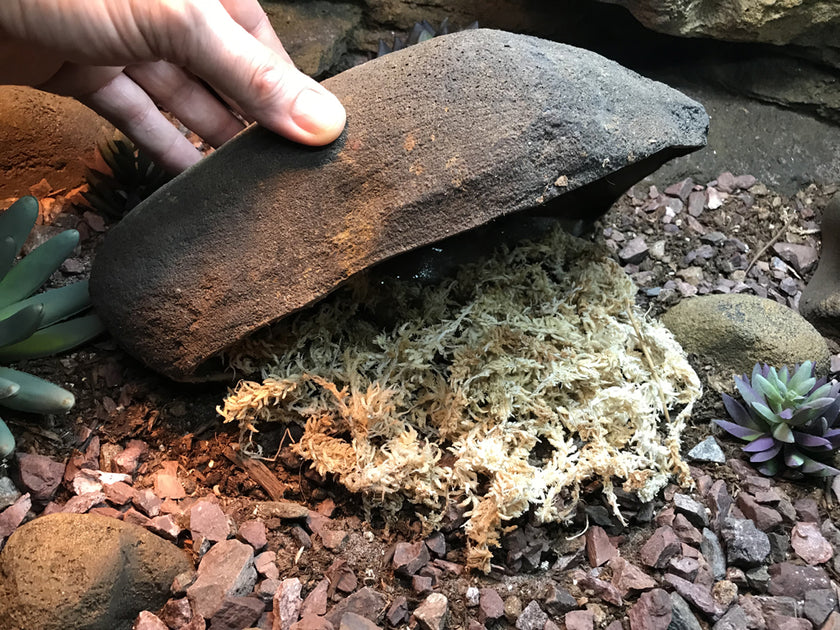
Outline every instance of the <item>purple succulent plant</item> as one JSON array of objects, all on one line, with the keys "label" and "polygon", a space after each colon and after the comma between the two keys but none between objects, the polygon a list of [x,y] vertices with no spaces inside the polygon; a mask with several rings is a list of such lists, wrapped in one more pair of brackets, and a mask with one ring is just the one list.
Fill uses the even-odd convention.
[{"label": "purple succulent plant", "polygon": [[755,364],[750,381],[746,374],[735,378],[735,384],[745,404],[724,393],[723,402],[733,421],[714,420],[715,424],[734,436],[749,443],[743,449],[761,473],[770,476],[786,470],[795,476],[832,476],[840,474],[840,470],[832,467],[834,453],[840,446],[840,383],[815,378],[813,362],[807,361],[795,368],[791,374],[786,366],[777,371],[773,366]]}]

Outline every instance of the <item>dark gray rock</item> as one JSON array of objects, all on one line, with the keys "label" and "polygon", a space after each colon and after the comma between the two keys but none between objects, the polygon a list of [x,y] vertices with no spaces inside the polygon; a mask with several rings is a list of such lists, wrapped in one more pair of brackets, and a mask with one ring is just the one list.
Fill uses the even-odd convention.
[{"label": "dark gray rock", "polygon": [[741,606],[735,605],[728,610],[713,626],[713,630],[743,630],[749,627],[746,613]]},{"label": "dark gray rock", "polygon": [[709,521],[705,506],[698,501],[687,495],[676,493],[673,498],[676,513],[684,515],[692,525],[698,528],[703,528],[708,527]]},{"label": "dark gray rock", "polygon": [[830,589],[817,589],[806,592],[805,597],[805,602],[803,606],[803,615],[813,623],[815,627],[820,627],[826,620],[831,612],[837,609],[838,603],[838,598],[834,590]]},{"label": "dark gray rock", "polygon": [[542,630],[549,618],[547,614],[542,610],[537,602],[532,600],[523,610],[516,620],[515,626],[517,630]]},{"label": "dark gray rock", "polygon": [[671,621],[667,630],[703,630],[687,602],[676,592],[670,593],[671,605]]},{"label": "dark gray rock", "polygon": [[698,444],[688,452],[688,458],[695,461],[718,463],[725,463],[725,455],[723,451],[716,441],[713,436],[710,436]]},{"label": "dark gray rock", "polygon": [[191,569],[190,561],[181,549],[140,527],[107,517],[89,514],[55,514],[35,519],[19,528],[9,539],[0,556],[0,623],[5,628],[37,628],[41,630],[62,630],[76,628],[128,630],[141,610],[158,610],[168,599],[170,586],[177,575]]},{"label": "dark gray rock", "polygon": [[708,529],[704,529],[702,533],[703,540],[700,545],[701,553],[708,564],[716,581],[724,578],[726,574],[726,559],[722,547],[718,538],[715,533]]},{"label": "dark gray rock", "polygon": [[364,587],[340,601],[331,609],[325,618],[337,628],[344,613],[352,612],[377,623],[383,617],[387,601],[384,595],[368,587]]},{"label": "dark gray rock", "polygon": [[347,131],[333,144],[322,148],[296,146],[259,127],[248,130],[147,199],[111,230],[95,260],[90,291],[101,317],[123,346],[150,366],[177,380],[201,379],[217,372],[212,365],[203,365],[210,357],[253,331],[311,303],[372,264],[518,211],[544,205],[564,217],[583,207],[591,220],[633,183],[670,158],[703,145],[708,119],[701,106],[663,85],[645,79],[591,52],[535,38],[484,29],[451,34],[363,64],[324,82],[344,102],[348,115]]},{"label": "dark gray rock", "polygon": [[756,567],[764,562],[770,552],[770,544],[767,535],[756,527],[752,520],[728,518],[724,522],[721,533],[725,543],[727,558],[729,563],[742,568]]}]

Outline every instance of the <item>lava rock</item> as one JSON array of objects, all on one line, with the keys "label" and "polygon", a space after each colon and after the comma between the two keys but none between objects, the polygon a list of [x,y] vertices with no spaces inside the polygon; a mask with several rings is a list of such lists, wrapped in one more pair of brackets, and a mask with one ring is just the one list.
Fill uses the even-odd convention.
[{"label": "lava rock", "polygon": [[64,630],[68,628],[110,628],[128,630],[141,610],[158,610],[169,598],[169,588],[175,576],[192,568],[189,559],[180,549],[142,528],[107,517],[88,514],[54,514],[35,519],[17,529],[0,554],[0,618],[4,627],[46,630]]},{"label": "lava rock", "polygon": [[[218,374],[206,360],[246,335],[313,302],[372,264],[518,211],[546,205],[561,215],[584,207],[592,220],[628,188],[667,160],[703,146],[709,120],[701,105],[660,83],[652,82],[589,51],[527,36],[477,28],[433,39],[350,69],[323,82],[346,106],[348,125],[342,136],[328,147],[299,146],[259,127],[247,130],[148,198],[111,229],[94,262],[90,287],[97,312],[122,345],[153,368],[177,380],[201,380]],[[488,244],[472,237],[476,251],[485,251]]]}]

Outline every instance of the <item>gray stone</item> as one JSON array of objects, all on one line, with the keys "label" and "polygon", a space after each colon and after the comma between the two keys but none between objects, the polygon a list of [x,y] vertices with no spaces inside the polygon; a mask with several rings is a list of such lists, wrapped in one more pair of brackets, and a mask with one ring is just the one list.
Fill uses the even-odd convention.
[{"label": "gray stone", "polygon": [[254,564],[253,548],[235,539],[230,539],[215,544],[203,557],[198,568],[195,582],[186,591],[195,611],[206,619],[211,618],[223,603],[225,597],[243,596],[252,592],[257,580],[257,574]]},{"label": "gray stone", "polygon": [[766,593],[768,589],[770,580],[770,574],[765,566],[760,566],[755,568],[748,570],[745,575],[747,582],[752,590],[758,593]]},{"label": "gray stone", "polygon": [[727,518],[724,522],[721,533],[725,543],[728,562],[738,567],[749,568],[762,564],[770,553],[770,544],[767,535],[756,527],[752,520],[743,519]]},{"label": "gray stone", "polygon": [[586,206],[591,219],[658,163],[703,145],[708,119],[700,106],[662,84],[651,82],[585,50],[520,35],[481,29],[450,34],[350,69],[324,82],[342,101],[348,112],[347,130],[333,145],[322,148],[296,146],[259,127],[246,131],[142,203],[110,231],[97,255],[91,278],[91,295],[100,315],[124,347],[158,371],[180,380],[209,378],[207,359],[251,332],[322,297],[352,275],[384,259],[534,206],[548,205],[561,215]]},{"label": "gray stone", "polygon": [[626,265],[631,264],[636,265],[642,262],[648,255],[649,249],[643,237],[636,237],[627,242],[625,246],[619,250],[618,254],[619,260],[622,265]]},{"label": "gray stone", "polygon": [[21,496],[11,505],[5,508],[0,514],[0,542],[12,534],[21,524],[32,507],[32,502],[28,493]]},{"label": "gray stone", "polygon": [[755,363],[764,362],[773,365],[797,364],[809,360],[817,361],[818,369],[827,368],[829,360],[828,348],[822,335],[798,313],[772,300],[745,294],[703,295],[684,300],[663,315],[662,320],[687,352],[703,356],[705,360],[714,362],[722,373],[750,373]]},{"label": "gray stone", "polygon": [[702,533],[703,539],[700,546],[701,553],[708,564],[716,581],[724,578],[726,574],[726,559],[718,537],[710,529],[704,529]]},{"label": "gray stone", "polygon": [[175,576],[192,568],[185,553],[168,542],[141,528],[107,517],[89,514],[54,514],[38,518],[20,527],[9,539],[0,556],[0,618],[4,627],[46,630],[65,630],[69,628],[109,628],[127,630],[141,610],[158,610],[169,598],[169,588]]},{"label": "gray stone", "polygon": [[840,339],[840,282],[840,246],[837,241],[840,236],[840,193],[831,200],[824,210],[821,224],[822,236],[822,249],[817,269],[803,291],[799,304],[800,313],[822,333],[835,339]]},{"label": "gray stone", "polygon": [[703,630],[687,602],[676,592],[670,593],[671,605],[671,620],[667,630]]},{"label": "gray stone", "polygon": [[3,475],[0,479],[0,511],[1,511],[13,504],[21,496],[21,492],[17,488],[11,478]]},{"label": "gray stone", "polygon": [[523,610],[518,617],[515,624],[516,630],[542,630],[548,620],[548,615],[542,610],[537,602],[532,600]]},{"label": "gray stone", "polygon": [[803,607],[803,614],[807,618],[817,627],[821,626],[826,620],[831,612],[837,609],[838,603],[838,599],[837,595],[833,589],[822,589],[810,590],[805,593],[805,601]]},{"label": "gray stone", "polygon": [[704,440],[699,443],[687,453],[689,459],[696,461],[716,463],[725,463],[725,454],[713,436],[709,436]]},{"label": "gray stone", "polygon": [[744,630],[749,627],[746,613],[740,605],[734,605],[713,625],[713,630]]},{"label": "gray stone", "polygon": [[709,521],[705,506],[698,501],[687,495],[679,493],[675,493],[673,499],[676,513],[684,515],[692,525],[698,528],[703,528],[708,527]]}]

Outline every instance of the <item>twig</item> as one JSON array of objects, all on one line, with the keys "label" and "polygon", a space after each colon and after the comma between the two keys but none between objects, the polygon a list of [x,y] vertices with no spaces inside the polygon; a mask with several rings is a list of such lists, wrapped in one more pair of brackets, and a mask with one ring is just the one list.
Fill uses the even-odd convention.
[{"label": "twig", "polygon": [[755,255],[745,270],[745,276],[762,255],[783,235],[785,231],[787,231],[793,222],[794,216],[791,216],[788,220]]}]

